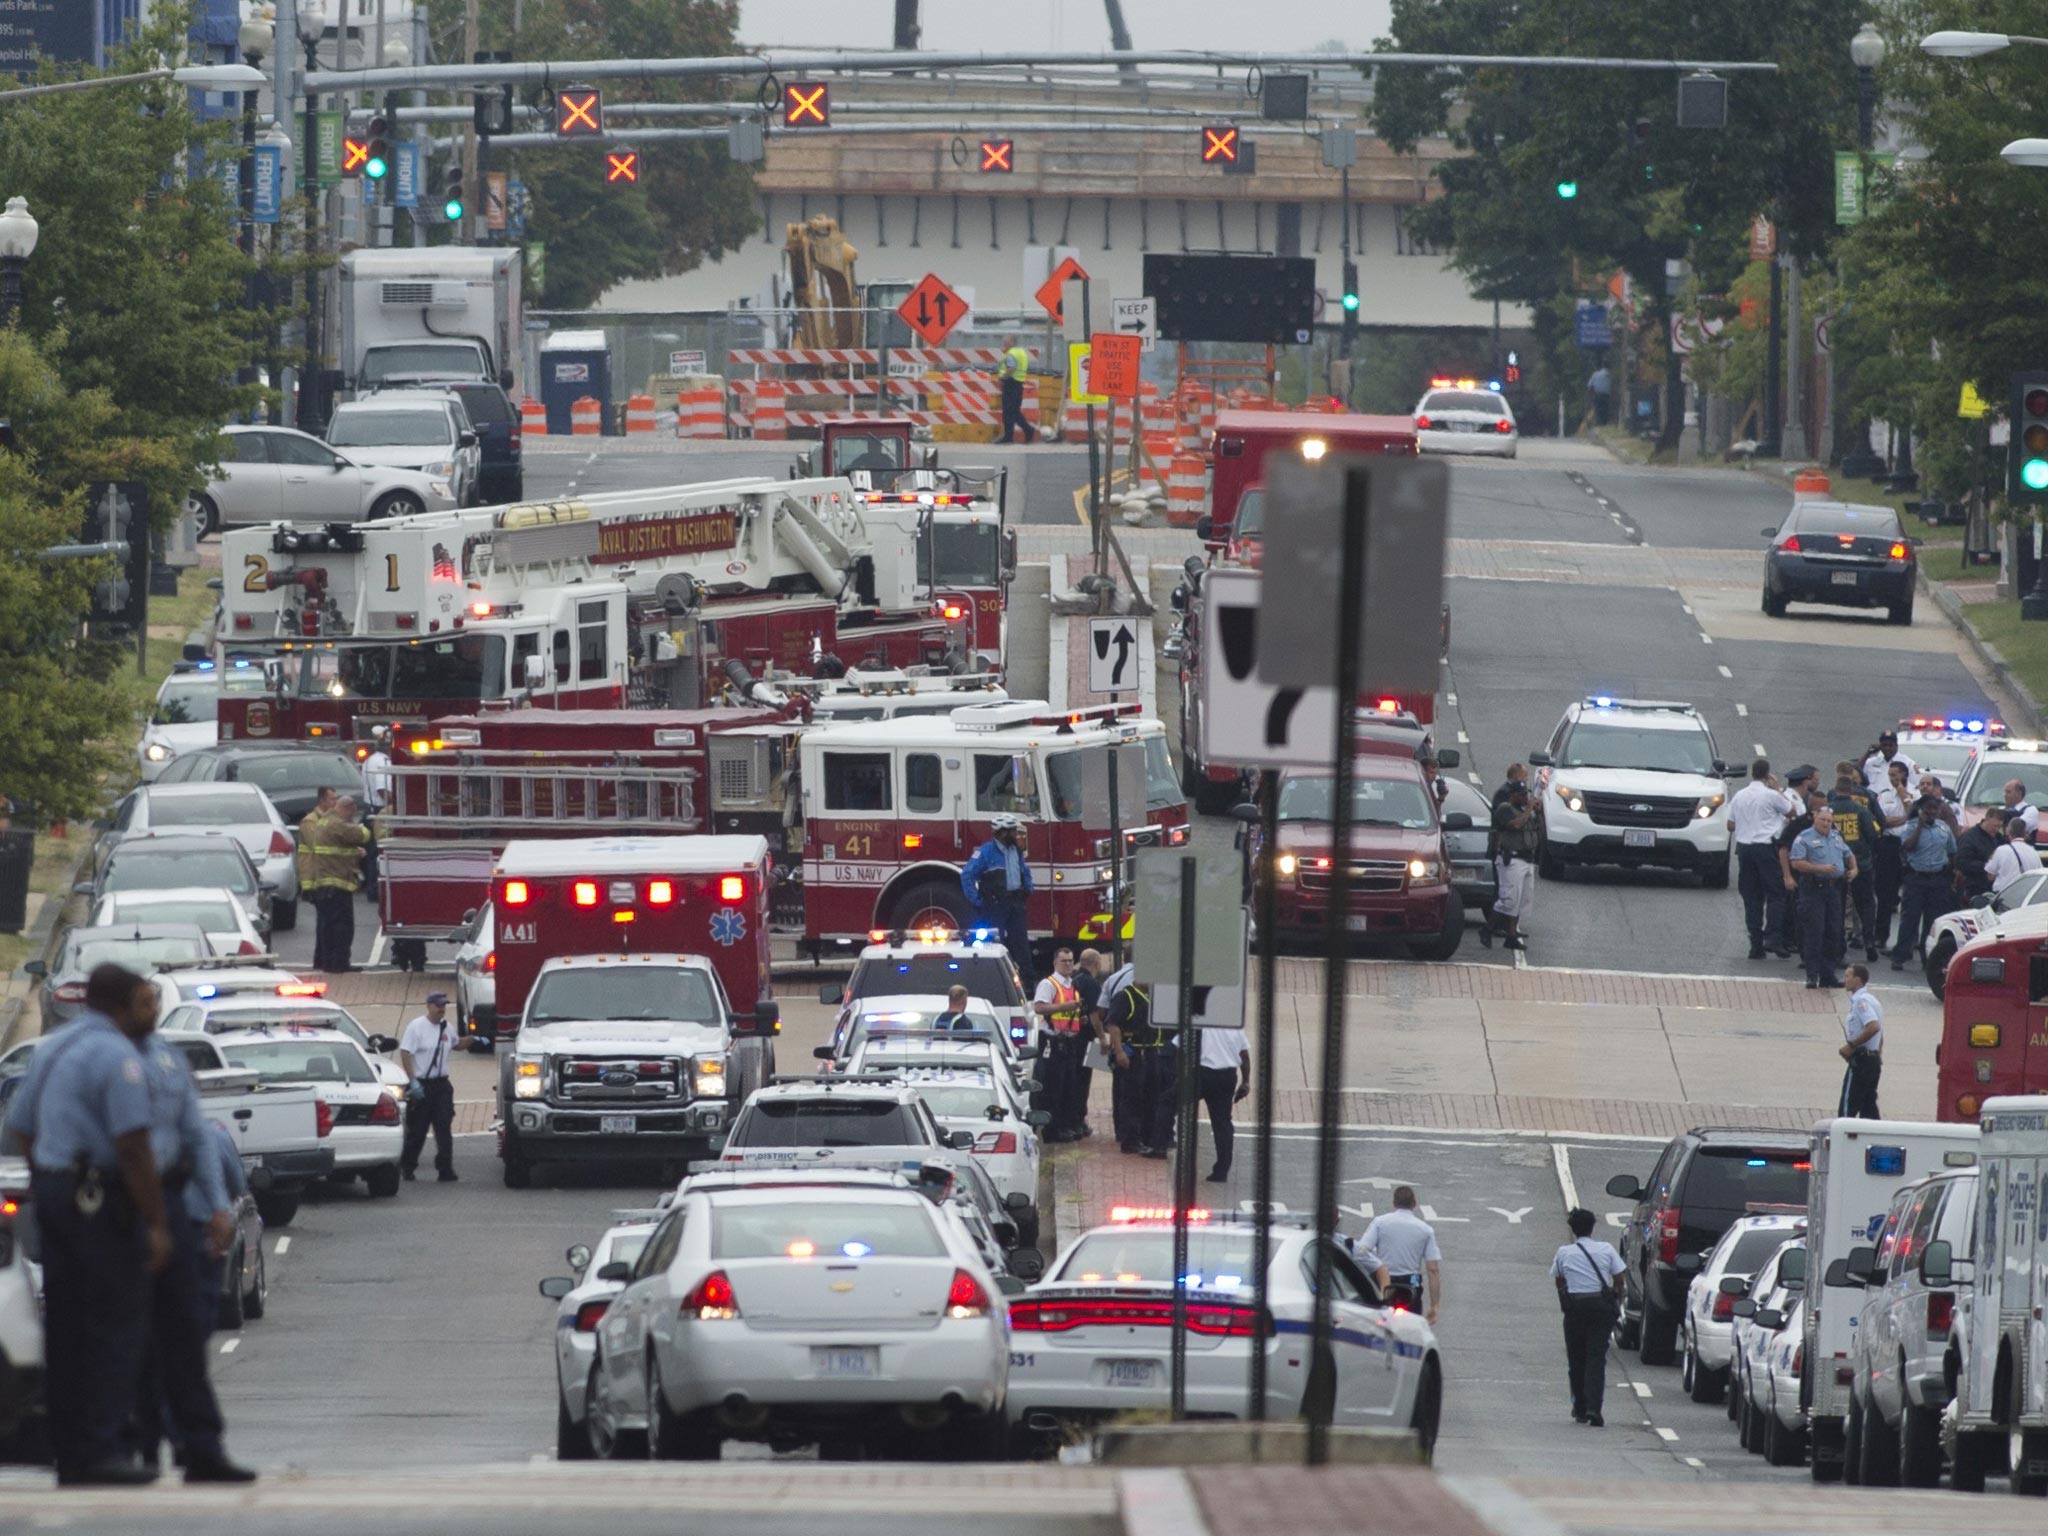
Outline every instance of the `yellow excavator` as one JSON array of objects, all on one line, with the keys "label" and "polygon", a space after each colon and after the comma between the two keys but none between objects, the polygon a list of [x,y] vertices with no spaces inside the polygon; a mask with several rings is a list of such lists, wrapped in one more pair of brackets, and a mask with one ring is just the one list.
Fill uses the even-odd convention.
[{"label": "yellow excavator", "polygon": [[862,346],[863,298],[854,278],[858,252],[831,216],[820,214],[786,226],[785,246],[792,308],[797,312],[792,345],[801,348],[848,348]]}]

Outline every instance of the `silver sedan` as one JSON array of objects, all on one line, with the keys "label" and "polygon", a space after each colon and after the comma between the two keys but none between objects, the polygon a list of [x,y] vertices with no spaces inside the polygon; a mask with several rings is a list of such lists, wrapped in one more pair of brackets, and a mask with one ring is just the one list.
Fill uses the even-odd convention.
[{"label": "silver sedan", "polygon": [[188,506],[202,532],[216,532],[224,526],[270,523],[282,520],[298,523],[353,522],[451,508],[458,504],[450,480],[398,467],[367,465],[308,434],[276,426],[231,426],[222,431],[219,472]]}]

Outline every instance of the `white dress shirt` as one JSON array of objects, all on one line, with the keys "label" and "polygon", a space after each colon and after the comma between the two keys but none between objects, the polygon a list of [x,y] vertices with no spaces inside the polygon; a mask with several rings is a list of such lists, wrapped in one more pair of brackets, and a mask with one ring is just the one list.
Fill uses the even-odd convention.
[{"label": "white dress shirt", "polygon": [[1867,984],[1852,994],[1844,1024],[1845,1042],[1854,1042],[1868,1025],[1876,1022],[1879,1026],[1878,1030],[1861,1048],[1875,1052],[1881,1051],[1883,1043],[1882,1008]]},{"label": "white dress shirt", "polygon": [[1612,1278],[1626,1272],[1626,1266],[1613,1246],[1597,1238],[1587,1237],[1559,1247],[1551,1267],[1552,1277],[1564,1279],[1571,1295],[1596,1295],[1611,1287]]},{"label": "white dress shirt", "polygon": [[2014,814],[2019,815],[2027,829],[2029,837],[2034,839],[2038,834],[2040,809],[2023,801],[2017,808],[2008,807],[2008,819]]},{"label": "white dress shirt", "polygon": [[1862,771],[1867,787],[1875,792],[1888,784],[1889,763],[1894,762],[1901,763],[1906,767],[1908,785],[1916,788],[1922,770],[1901,750],[1888,760],[1879,752],[1873,752],[1862,762]]},{"label": "white dress shirt", "polygon": [[1874,805],[1886,835],[1902,839],[1910,819],[1904,800],[1888,783],[1876,790],[1873,797]]},{"label": "white dress shirt", "polygon": [[2029,840],[2007,838],[1986,862],[1985,871],[1991,882],[1993,894],[2000,893],[2025,873],[2042,868],[2042,858]]},{"label": "white dress shirt", "polygon": [[1731,798],[1729,810],[1729,819],[1737,844],[1767,844],[1776,842],[1786,821],[1786,801],[1783,793],[1761,780],[1753,780]]},{"label": "white dress shirt", "polygon": [[1199,1031],[1201,1046],[1199,1065],[1204,1068],[1239,1070],[1242,1064],[1240,1056],[1249,1054],[1248,1037],[1243,1029],[1221,1028],[1204,1028]]}]

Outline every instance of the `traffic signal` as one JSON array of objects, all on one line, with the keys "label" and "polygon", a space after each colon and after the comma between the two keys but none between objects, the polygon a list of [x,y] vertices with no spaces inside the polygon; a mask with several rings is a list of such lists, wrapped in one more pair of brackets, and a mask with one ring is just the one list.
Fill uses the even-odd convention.
[{"label": "traffic signal", "polygon": [[1342,267],[1343,289],[1341,297],[1343,328],[1346,338],[1355,338],[1359,328],[1359,317],[1360,301],[1357,263],[1346,260]]},{"label": "traffic signal", "polygon": [[2014,374],[2011,384],[2007,499],[2014,504],[2048,504],[2048,371]]},{"label": "traffic signal", "polygon": [[602,136],[604,131],[601,90],[586,86],[571,86],[558,89],[555,93],[555,135],[561,138],[594,137]]},{"label": "traffic signal", "polygon": [[1201,159],[1204,164],[1223,165],[1233,164],[1238,160],[1241,148],[1239,128],[1235,125],[1204,125],[1201,130]]},{"label": "traffic signal", "polygon": [[1567,201],[1574,200],[1578,196],[1579,186],[1576,180],[1561,180],[1556,183],[1556,194],[1559,199]]},{"label": "traffic signal", "polygon": [[443,212],[448,223],[461,223],[465,212],[465,190],[462,175],[459,170],[450,170],[444,182],[443,199]]},{"label": "traffic signal", "polygon": [[606,184],[625,185],[637,183],[639,179],[639,159],[636,151],[606,151]]},{"label": "traffic signal", "polygon": [[390,166],[390,152],[389,147],[390,119],[381,114],[372,117],[367,127],[365,155],[361,172],[370,181],[381,181],[387,176]]},{"label": "traffic signal", "polygon": [[1011,139],[985,139],[980,141],[980,172],[1011,174],[1014,169],[1013,155],[1014,145]]},{"label": "traffic signal", "polygon": [[342,159],[341,170],[344,176],[360,176],[364,171],[370,155],[369,143],[366,138],[354,135],[345,135],[342,141]]},{"label": "traffic signal", "polygon": [[830,126],[831,113],[828,82],[793,81],[783,84],[782,123],[785,128],[824,128]]},{"label": "traffic signal", "polygon": [[482,137],[508,134],[513,131],[514,99],[514,87],[508,84],[496,91],[485,89],[475,92],[473,102],[473,130]]}]

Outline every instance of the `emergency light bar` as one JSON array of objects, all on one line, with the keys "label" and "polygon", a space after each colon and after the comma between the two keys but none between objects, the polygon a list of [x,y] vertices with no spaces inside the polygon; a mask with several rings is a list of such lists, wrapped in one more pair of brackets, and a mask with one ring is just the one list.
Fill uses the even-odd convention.
[{"label": "emergency light bar", "polygon": [[1689,712],[1693,706],[1683,701],[1632,699],[1600,695],[1586,697],[1585,703],[1599,709],[1623,709]]},{"label": "emergency light bar", "polygon": [[2005,733],[2006,725],[1995,719],[1980,717],[1946,717],[1937,715],[1930,717],[1918,716],[1898,721],[1898,729],[1933,731],[1947,731],[1971,734],[1997,735]]},{"label": "emergency light bar", "polygon": [[[1175,1208],[1168,1206],[1137,1206],[1119,1205],[1111,1208],[1108,1216],[1111,1224],[1151,1221],[1172,1221],[1175,1216]],[[1189,1208],[1185,1217],[1190,1224],[1204,1223],[1210,1220],[1211,1212],[1206,1208]]]}]

